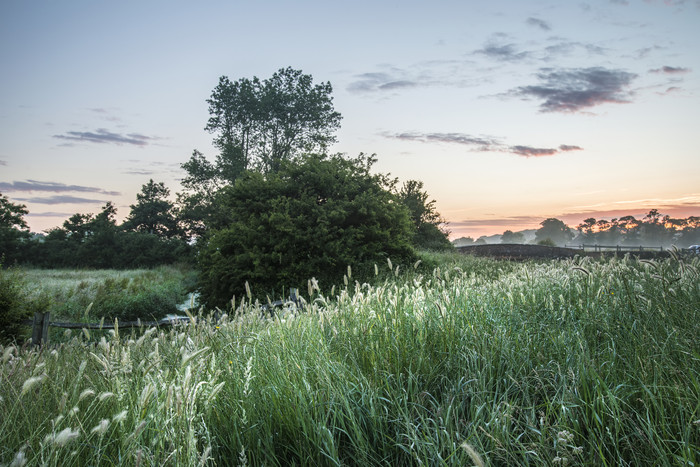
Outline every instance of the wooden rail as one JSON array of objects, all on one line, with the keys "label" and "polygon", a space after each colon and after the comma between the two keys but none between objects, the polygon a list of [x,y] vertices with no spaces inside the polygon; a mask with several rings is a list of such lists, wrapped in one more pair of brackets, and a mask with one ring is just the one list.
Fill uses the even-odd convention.
[{"label": "wooden rail", "polygon": [[615,246],[597,245],[598,244],[593,245],[579,244],[581,245],[565,245],[566,248],[576,248],[582,250],[591,249],[595,252],[599,252],[605,250],[614,250],[618,252],[629,251],[664,251],[663,246],[657,247],[632,246],[628,246],[614,245]]},{"label": "wooden rail", "polygon": [[[190,322],[190,318],[186,316],[167,317],[157,321],[140,321],[142,320],[120,322],[116,319],[114,323],[104,323],[104,320],[98,323],[75,323],[50,321],[50,312],[35,312],[33,320],[23,320],[22,324],[32,326],[32,345],[40,345],[48,343],[48,331],[50,327],[69,329],[115,329],[151,327],[172,326]],[[279,300],[260,307],[261,309],[274,314],[274,308],[288,304],[293,302],[300,310],[302,303],[298,296],[298,290],[293,288],[290,291],[290,297],[286,300]]]}]

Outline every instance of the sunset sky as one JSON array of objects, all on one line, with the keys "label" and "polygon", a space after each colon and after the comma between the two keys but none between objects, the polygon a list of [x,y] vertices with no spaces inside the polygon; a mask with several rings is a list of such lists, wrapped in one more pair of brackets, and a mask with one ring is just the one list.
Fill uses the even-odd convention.
[{"label": "sunset sky", "polygon": [[221,76],[266,78],[287,65],[332,83],[335,108],[344,116],[334,150],[354,156],[361,152],[377,154],[376,169],[404,180],[421,179],[456,238],[535,228],[544,218],[557,217],[574,227],[586,217],[608,218],[631,214],[640,217],[653,208],[677,218],[700,213],[700,1],[667,0],[549,1],[266,1],[109,1],[87,0],[46,1],[2,0],[0,12],[0,192],[29,209],[28,223],[34,232],[58,226],[73,213],[97,213],[108,200],[114,202],[122,219],[147,180],[163,181],[173,193],[180,191],[181,165],[196,148],[213,160],[212,135],[203,130],[208,118],[207,100]]}]

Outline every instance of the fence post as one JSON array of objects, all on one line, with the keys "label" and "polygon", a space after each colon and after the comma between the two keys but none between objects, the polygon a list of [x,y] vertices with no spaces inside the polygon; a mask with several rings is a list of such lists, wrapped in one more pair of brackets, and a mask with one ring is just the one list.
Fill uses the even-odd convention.
[{"label": "fence post", "polygon": [[32,345],[40,345],[48,343],[48,332],[50,320],[50,314],[48,311],[47,313],[35,312],[33,321],[32,340]]},{"label": "fence post", "polygon": [[296,288],[290,288],[290,291],[289,300],[295,303],[297,310],[301,310],[301,303],[298,294],[298,289]]}]

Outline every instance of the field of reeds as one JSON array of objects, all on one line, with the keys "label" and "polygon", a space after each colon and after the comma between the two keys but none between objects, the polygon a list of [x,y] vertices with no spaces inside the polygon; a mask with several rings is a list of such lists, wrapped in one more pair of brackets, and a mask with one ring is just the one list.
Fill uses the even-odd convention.
[{"label": "field of reeds", "polygon": [[284,308],[270,318],[243,297],[237,297],[233,310],[216,320],[203,310],[194,322],[169,330],[115,331],[98,339],[86,330],[65,337],[61,345],[39,349],[11,344],[0,349],[0,465],[268,465],[699,465],[700,452],[700,261],[694,257],[649,261],[627,258],[600,260],[581,258],[548,262],[513,263],[455,255],[423,254],[423,266],[378,264],[375,284],[357,284],[348,269],[346,285],[322,291],[310,280],[304,309]]}]

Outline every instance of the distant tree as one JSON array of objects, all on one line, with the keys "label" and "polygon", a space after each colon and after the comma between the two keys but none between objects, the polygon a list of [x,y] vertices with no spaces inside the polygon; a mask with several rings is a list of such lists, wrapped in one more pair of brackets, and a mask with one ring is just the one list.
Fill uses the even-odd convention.
[{"label": "distant tree", "polygon": [[148,183],[143,185],[141,192],[137,194],[137,203],[130,206],[131,210],[129,215],[122,227],[122,229],[151,234],[164,238],[171,238],[179,235],[180,231],[175,213],[175,204],[168,199],[170,192],[162,182],[156,184],[151,178]]},{"label": "distant tree", "polygon": [[423,188],[423,182],[415,180],[409,180],[403,184],[398,193],[398,197],[402,204],[408,208],[415,230],[414,235],[414,243],[418,248],[437,249],[448,249],[452,248],[452,244],[448,240],[449,231],[445,228],[446,222],[436,210],[436,200],[429,200],[429,195]]},{"label": "distant tree", "polygon": [[240,297],[246,293],[245,283],[249,282],[254,295],[264,300],[266,295],[281,295],[283,287],[305,287],[309,279],[316,277],[324,288],[340,283],[349,265],[353,267],[353,278],[373,276],[374,264],[385,264],[388,257],[396,264],[415,260],[411,244],[412,226],[407,209],[396,200],[391,179],[369,172],[376,159],[362,155],[350,160],[337,156],[307,155],[294,162],[286,161],[278,172],[266,175],[251,171],[244,173],[235,185],[224,188],[219,199],[221,209],[228,213],[229,223],[211,230],[201,242],[198,254],[199,290],[208,307],[226,307],[233,295]]},{"label": "distant tree", "polygon": [[12,203],[8,198],[0,193],[0,262],[2,262],[4,257],[5,265],[21,259],[24,243],[29,239],[29,229],[24,217],[28,212],[25,205]]},{"label": "distant tree", "polygon": [[474,244],[475,240],[471,237],[460,237],[452,242],[455,247],[466,246]]},{"label": "distant tree", "polygon": [[506,243],[515,244],[519,244],[524,243],[524,235],[520,232],[513,232],[510,230],[505,230],[501,237],[501,243],[506,244]]},{"label": "distant tree", "polygon": [[540,223],[541,227],[535,232],[535,242],[539,244],[544,240],[548,239],[556,245],[562,246],[571,240],[574,236],[572,231],[565,223],[558,219],[554,218],[548,218]]}]

